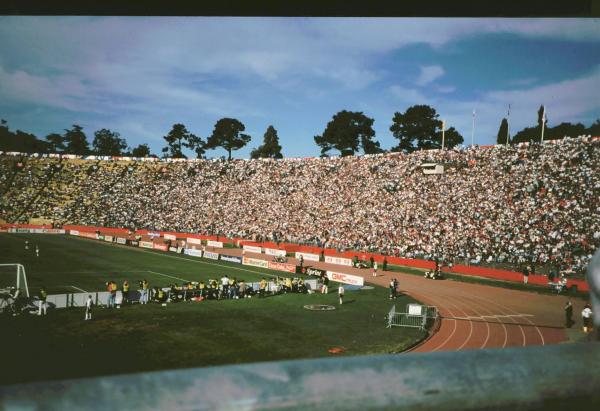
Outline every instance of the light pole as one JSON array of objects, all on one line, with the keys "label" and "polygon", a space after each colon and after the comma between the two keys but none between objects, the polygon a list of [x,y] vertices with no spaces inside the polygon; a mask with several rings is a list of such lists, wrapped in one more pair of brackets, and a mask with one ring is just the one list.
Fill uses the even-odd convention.
[{"label": "light pole", "polygon": [[445,142],[445,122],[446,121],[442,120],[442,151],[444,150]]},{"label": "light pole", "polygon": [[476,114],[475,109],[473,109],[472,118],[472,132],[471,145],[473,148],[474,144],[474,134],[475,122],[475,118]]},{"label": "light pole", "polygon": [[510,129],[510,104],[508,105],[507,120],[507,134],[506,141],[505,145],[507,146],[509,141]]},{"label": "light pole", "polygon": [[546,118],[545,110],[545,106],[543,106],[542,122],[541,137],[541,143],[543,143],[544,139],[544,134]]}]

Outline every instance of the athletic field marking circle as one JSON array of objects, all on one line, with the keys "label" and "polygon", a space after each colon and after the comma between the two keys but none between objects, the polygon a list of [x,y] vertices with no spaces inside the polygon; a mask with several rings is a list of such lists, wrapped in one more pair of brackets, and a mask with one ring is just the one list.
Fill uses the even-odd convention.
[{"label": "athletic field marking circle", "polygon": [[304,307],[303,308],[308,310],[315,311],[328,311],[337,309],[334,307],[336,306],[328,305],[311,304],[309,305],[304,305]]}]

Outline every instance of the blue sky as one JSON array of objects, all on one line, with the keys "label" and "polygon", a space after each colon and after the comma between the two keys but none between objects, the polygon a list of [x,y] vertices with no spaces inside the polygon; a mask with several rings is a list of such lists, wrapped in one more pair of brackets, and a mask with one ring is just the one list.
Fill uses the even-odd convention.
[{"label": "blue sky", "polygon": [[[247,158],[250,150],[260,144],[267,126],[273,125],[278,131],[285,157],[303,157],[320,155],[312,136],[322,133],[328,121],[339,110],[362,111],[375,120],[376,137],[384,149],[396,144],[389,130],[394,113],[416,104],[429,104],[470,143],[473,108],[476,112],[475,143],[493,144],[501,120],[511,103],[511,131],[536,124],[538,106],[545,103],[550,127],[564,121],[582,122],[587,126],[600,116],[600,19],[471,19],[365,18],[72,17],[0,17],[0,116],[8,121],[11,129],[22,129],[42,137],[80,123],[91,139],[94,131],[104,127],[120,133],[132,146],[147,142],[158,155],[165,142],[161,139],[175,123],[183,123],[192,132],[205,138],[211,133],[217,119],[233,116],[243,122],[253,141],[233,156]],[[208,156],[223,156],[223,150],[213,150]]]}]

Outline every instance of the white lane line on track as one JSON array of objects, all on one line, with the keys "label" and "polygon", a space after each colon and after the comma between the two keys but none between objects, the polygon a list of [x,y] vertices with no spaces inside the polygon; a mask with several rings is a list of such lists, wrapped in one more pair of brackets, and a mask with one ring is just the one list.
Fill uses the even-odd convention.
[{"label": "white lane line on track", "polygon": [[79,290],[86,293],[89,292],[83,289],[73,285],[69,285],[69,287],[71,287],[77,290]]},{"label": "white lane line on track", "polygon": [[[500,308],[501,312],[512,312],[518,314],[516,311],[502,304],[497,303],[494,301],[487,298],[471,295],[471,297],[480,300],[487,302],[488,304],[492,304]],[[520,331],[523,338],[523,346],[526,346],[526,337],[524,331],[523,326],[517,323],[516,319],[512,317],[509,317],[512,321],[514,323],[518,326]],[[537,329],[542,339],[542,345],[544,345],[544,341],[543,337],[537,326],[527,317],[522,317]]]},{"label": "white lane line on track", "polygon": [[535,315],[531,314],[508,314],[504,315],[487,315],[473,316],[457,317],[453,317],[454,319],[461,320],[475,320],[496,319],[504,318],[521,317],[532,317]]}]

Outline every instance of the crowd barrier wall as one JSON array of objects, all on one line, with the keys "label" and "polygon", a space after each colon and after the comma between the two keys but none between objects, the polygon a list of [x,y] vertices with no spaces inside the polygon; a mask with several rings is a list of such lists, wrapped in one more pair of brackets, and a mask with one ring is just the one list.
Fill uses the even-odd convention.
[{"label": "crowd barrier wall", "polygon": [[[348,258],[352,259],[355,255],[360,259],[369,261],[371,257],[380,264],[385,260],[392,265],[399,265],[423,269],[435,269],[435,262],[426,260],[413,259],[352,251],[348,251],[340,253],[333,249],[325,249],[313,246],[303,246],[295,244],[285,243],[276,244],[271,242],[256,242],[239,239],[226,239],[218,236],[219,240],[225,243],[238,242],[243,245],[250,245],[258,247],[275,246],[280,249],[285,249],[288,254],[297,252],[313,254],[322,254],[334,257]],[[457,264],[452,269],[444,268],[444,271],[460,274],[513,282],[523,282],[523,276],[520,272],[477,266],[469,266]],[[98,231],[102,233],[128,233],[129,229],[73,225],[64,225],[64,230],[76,230],[82,233],[88,233]],[[569,286],[576,285],[579,291],[589,292],[589,286],[584,279],[569,279]],[[545,286],[548,281],[545,275],[530,275],[528,280],[530,284]],[[164,232],[174,235],[178,238],[184,238],[216,239],[216,236],[206,236],[195,234]],[[2,224],[0,228],[50,228],[50,226],[41,226],[26,224]],[[144,230],[137,230],[136,234],[156,233],[156,231]]]}]

